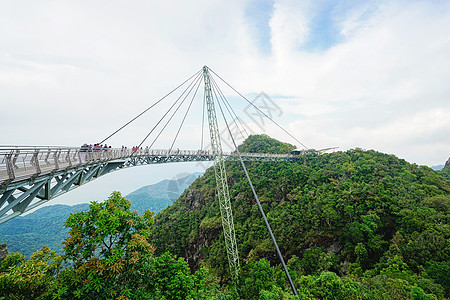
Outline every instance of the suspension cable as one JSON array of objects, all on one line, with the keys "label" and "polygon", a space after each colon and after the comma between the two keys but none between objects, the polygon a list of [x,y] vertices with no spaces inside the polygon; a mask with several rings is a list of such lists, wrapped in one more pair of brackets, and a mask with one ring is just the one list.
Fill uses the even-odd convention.
[{"label": "suspension cable", "polygon": [[274,244],[278,255],[282,264],[294,294],[294,295],[298,295],[296,289],[290,276],[289,272],[282,256],[275,238],[272,231],[269,223],[266,216],[251,180],[242,158],[232,134],[227,121],[224,114],[219,101],[218,100],[218,105],[225,122],[226,126],[234,145],[240,161],[248,181],[251,188],[261,214],[265,222],[267,228]]},{"label": "suspension cable", "polygon": [[201,138],[201,145],[200,149],[203,150],[203,144],[204,130],[204,126],[205,110],[206,99],[206,95],[204,92],[203,103],[202,119],[202,123]]},{"label": "suspension cable", "polygon": [[201,74],[202,70],[200,70],[186,80],[171,91],[149,107],[140,113],[121,127],[115,131],[107,137],[100,142],[99,144],[102,144],[111,137],[120,131],[138,118],[144,114],[149,110],[158,104],[163,100],[170,95],[175,91],[182,86],[187,82],[194,77],[199,74]]},{"label": "suspension cable", "polygon": [[[212,76],[210,76],[211,78],[211,80],[217,89],[223,101],[226,103],[225,106],[229,112],[230,108],[234,116],[233,118],[237,119],[240,124],[241,124],[242,128],[248,138],[249,135],[245,127],[242,123],[240,119],[237,115],[227,99],[226,98],[218,85]],[[241,134],[245,140],[245,137]],[[228,108],[229,106],[229,110]]]},{"label": "suspension cable", "polygon": [[[150,135],[162,121],[166,116],[178,102],[186,92],[191,86],[195,82],[200,79],[202,75],[203,74],[199,72],[195,74],[197,74],[197,78],[190,82],[190,83],[187,87],[183,92],[171,106],[168,111],[164,114],[156,124],[146,136],[139,145],[138,148],[142,147],[141,146]],[[129,156],[131,156],[136,152],[136,148],[135,151]],[[155,140],[154,143],[156,140],[155,138]]]},{"label": "suspension cable", "polygon": [[194,99],[197,94],[201,81],[202,80],[199,80],[197,86],[197,87],[194,93],[187,110],[180,125],[173,141],[169,150],[169,154],[172,149],[175,143],[181,129],[183,125],[187,115],[188,114]]},{"label": "suspension cable", "polygon": [[244,96],[227,82],[221,77],[216,73],[213,70],[209,69],[210,71],[220,79],[234,91],[239,95],[251,105],[255,108],[267,118],[271,121],[278,127],[282,130],[306,149],[309,149],[301,142],[285,129],[261,110]]},{"label": "suspension cable", "polygon": [[175,115],[178,111],[187,98],[190,94],[192,90],[195,86],[197,83],[201,81],[201,76],[200,76],[195,83],[191,86],[189,91],[184,97],[182,101],[178,106],[174,112],[172,114],[169,119],[160,131],[152,143],[149,148],[152,148],[154,144],[159,137],[165,129]]},{"label": "suspension cable", "polygon": [[[230,116],[232,120],[232,121],[235,125],[243,139],[245,140],[246,138],[243,134],[239,127],[238,122],[237,124],[236,120],[239,121],[239,118],[235,114],[234,117],[227,105],[227,101],[220,89],[214,80],[211,77],[211,81],[213,84],[216,91],[217,88],[217,92],[219,96],[218,98],[216,94],[216,98],[220,101],[222,101]],[[243,128],[243,129],[246,133],[248,137],[248,135],[244,127]]]},{"label": "suspension cable", "polygon": [[[216,90],[217,87],[212,86],[212,91],[214,94],[216,99],[219,106],[219,108],[221,108],[220,103],[220,101],[224,102],[222,101],[224,100],[217,96],[218,94],[218,92]],[[242,132],[237,124],[235,119],[234,118],[230,113],[228,110],[228,112],[235,125],[237,130],[243,138],[244,140],[245,138]],[[210,80],[211,82],[213,81],[211,80]]]}]

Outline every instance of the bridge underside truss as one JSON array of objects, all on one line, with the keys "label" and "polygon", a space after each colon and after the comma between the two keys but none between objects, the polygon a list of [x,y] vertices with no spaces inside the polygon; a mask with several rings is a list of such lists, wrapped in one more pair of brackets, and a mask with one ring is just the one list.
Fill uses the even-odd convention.
[{"label": "bridge underside truss", "polygon": [[[51,150],[51,155],[45,152],[44,158],[36,155],[36,151],[13,151],[3,155],[0,165],[0,224],[20,215],[80,186],[108,173],[126,168],[153,164],[210,161],[214,161],[214,157],[206,151],[176,150],[169,151],[165,150],[151,151],[153,153],[133,155],[124,152],[120,149],[114,149],[112,153],[94,153],[89,157],[88,153],[80,153],[79,149]],[[295,156],[291,155],[256,154],[247,153],[244,158],[250,161],[290,161],[295,160]],[[239,160],[237,156],[232,153],[227,153],[224,160],[231,161]],[[71,155],[60,155],[66,153]],[[17,157],[14,153],[18,153]]]}]

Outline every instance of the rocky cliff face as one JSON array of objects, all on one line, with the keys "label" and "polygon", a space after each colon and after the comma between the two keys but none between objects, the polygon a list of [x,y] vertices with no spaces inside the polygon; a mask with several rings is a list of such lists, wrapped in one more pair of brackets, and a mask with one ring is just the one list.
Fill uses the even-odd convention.
[{"label": "rocky cliff face", "polygon": [[167,208],[155,217],[156,230],[153,242],[156,246],[156,251],[158,254],[169,251],[184,257],[192,269],[195,270],[199,268],[201,262],[207,254],[209,249],[222,233],[222,227],[218,204],[215,198],[215,190],[214,171],[211,169],[206,172],[207,175],[199,178],[187,189],[173,205]]},{"label": "rocky cliff face", "polygon": [[443,176],[445,178],[449,180],[450,180],[450,157],[446,162],[444,167],[441,172],[441,173]]},{"label": "rocky cliff face", "polygon": [[[191,231],[188,240],[187,246],[184,250],[184,256],[191,268],[198,269],[200,261],[202,260],[215,237],[216,236],[221,234],[221,220],[216,218],[209,218],[207,217],[202,220],[197,230]],[[201,193],[194,189],[190,189],[184,199],[188,205],[188,210],[193,211],[199,211],[204,203],[205,199]]]},{"label": "rocky cliff face", "polygon": [[6,244],[0,244],[0,260],[4,259],[8,254],[8,248]]}]

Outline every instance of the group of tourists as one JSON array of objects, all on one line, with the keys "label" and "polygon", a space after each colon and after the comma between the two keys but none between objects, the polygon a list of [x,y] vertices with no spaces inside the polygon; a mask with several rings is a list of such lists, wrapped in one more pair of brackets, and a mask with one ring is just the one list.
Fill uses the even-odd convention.
[{"label": "group of tourists", "polygon": [[101,144],[97,143],[93,145],[94,144],[89,144],[89,145],[85,143],[85,144],[82,145],[80,149],[80,152],[97,152],[110,151],[112,150],[111,146],[109,146],[106,144]]},{"label": "group of tourists", "polygon": [[[132,153],[140,155],[141,154],[143,154],[143,148],[138,146],[133,146],[132,149]],[[148,154],[148,145],[146,148]]]},{"label": "group of tourists", "polygon": [[[130,149],[122,145],[121,149],[114,149],[110,146],[106,144],[94,143],[96,144],[90,144],[84,143],[80,148],[80,154],[81,162],[84,163],[88,161],[103,159],[107,158],[108,159],[115,157],[125,157],[131,155],[158,155],[165,154],[166,150],[152,150],[150,154],[150,149],[147,145],[145,148],[138,146],[134,146]],[[185,151],[180,151],[178,148],[175,150],[170,149],[169,151],[171,155],[175,155],[186,154]],[[210,150],[199,150],[194,152],[198,155],[210,155]]]},{"label": "group of tourists", "polygon": [[84,143],[80,148],[80,154],[81,162],[83,163],[86,161],[96,160],[101,158],[102,157],[101,153],[106,151],[106,157],[112,157],[112,147],[105,144],[104,145],[99,143],[91,144]]}]

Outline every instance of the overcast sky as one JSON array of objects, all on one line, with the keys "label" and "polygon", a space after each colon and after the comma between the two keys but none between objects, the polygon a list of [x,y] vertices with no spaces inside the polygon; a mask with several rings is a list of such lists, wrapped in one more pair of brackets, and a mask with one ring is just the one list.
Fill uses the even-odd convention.
[{"label": "overcast sky", "polygon": [[[262,91],[273,100],[273,118],[308,147],[317,149],[334,146],[342,150],[358,147],[391,153],[412,163],[431,165],[443,164],[450,155],[450,1],[214,1],[41,1],[1,1],[0,24],[0,145],[77,145],[99,141],[196,72],[206,64],[251,101]],[[177,144],[178,148],[198,148],[202,117],[200,101],[192,111],[193,116],[187,123],[189,130],[182,133]],[[150,112],[146,119],[112,142],[114,146],[138,144],[150,127],[150,122],[160,118]],[[267,124],[254,130],[300,146],[273,126]],[[245,114],[245,107],[230,89],[223,92],[234,102],[238,115]]]}]

